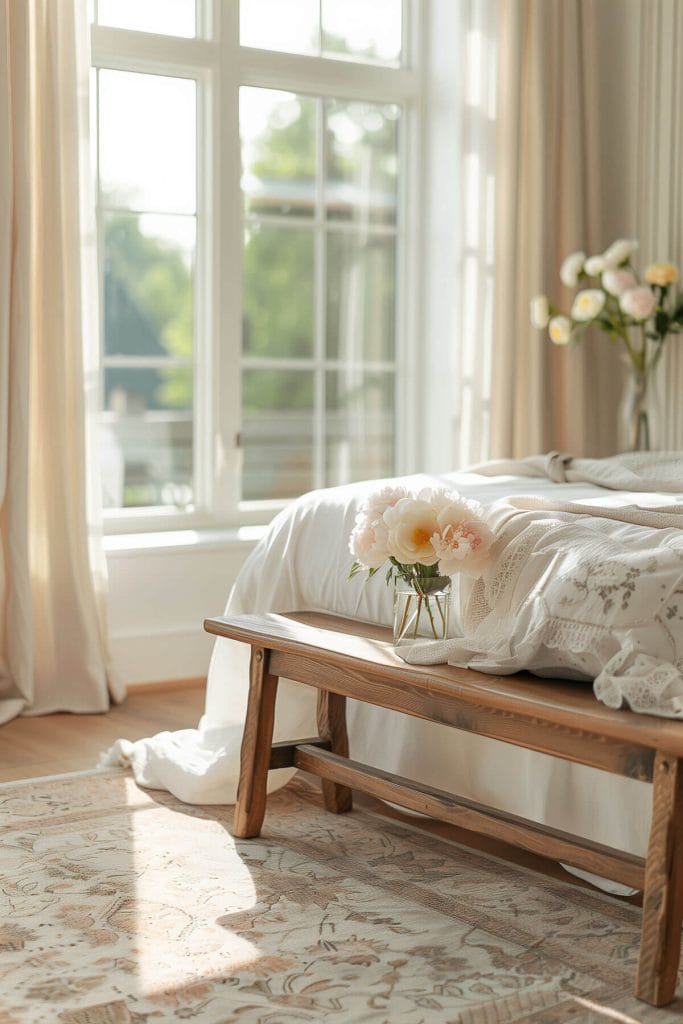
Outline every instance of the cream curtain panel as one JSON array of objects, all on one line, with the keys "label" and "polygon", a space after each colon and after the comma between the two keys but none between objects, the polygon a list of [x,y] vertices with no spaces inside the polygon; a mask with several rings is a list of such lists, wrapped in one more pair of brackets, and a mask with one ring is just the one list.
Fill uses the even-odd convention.
[{"label": "cream curtain panel", "polygon": [[637,0],[498,0],[498,79],[496,124],[495,219],[495,272],[491,399],[490,454],[495,457],[520,456],[559,448],[577,455],[606,455],[616,451],[616,414],[621,386],[621,368],[615,347],[587,338],[572,352],[552,346],[545,333],[533,330],[529,323],[529,300],[542,292],[568,307],[570,296],[562,292],[557,272],[564,257],[573,251],[600,252],[616,237],[628,236],[634,230],[630,186],[628,155],[618,150],[629,145],[630,135],[616,132],[613,140],[604,121],[617,111],[606,102],[605,81],[612,90],[625,70],[617,39],[638,17]]},{"label": "cream curtain panel", "polygon": [[[663,259],[673,261],[683,268],[683,4],[678,0],[648,0],[642,4],[639,25],[640,46],[635,67],[639,69],[637,187],[637,235],[648,260]],[[657,387],[660,409],[656,430],[659,447],[666,450],[683,450],[683,336],[669,338],[659,369]]]},{"label": "cream curtain panel", "polygon": [[81,254],[79,95],[80,74],[87,74],[78,44],[75,0],[0,0],[0,459],[0,722],[18,715],[58,711],[99,712],[124,694],[109,669],[102,609],[102,572],[92,565],[86,509]]}]

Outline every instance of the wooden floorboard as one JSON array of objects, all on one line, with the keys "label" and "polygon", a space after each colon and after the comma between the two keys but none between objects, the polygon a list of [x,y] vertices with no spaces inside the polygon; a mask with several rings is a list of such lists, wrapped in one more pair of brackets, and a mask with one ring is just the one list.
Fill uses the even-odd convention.
[{"label": "wooden floorboard", "polygon": [[97,765],[100,753],[119,738],[135,740],[161,731],[181,729],[196,726],[203,711],[205,680],[191,680],[180,685],[173,683],[131,689],[125,701],[103,714],[86,715],[62,713],[32,717],[21,717],[0,726],[0,782],[90,769]]}]

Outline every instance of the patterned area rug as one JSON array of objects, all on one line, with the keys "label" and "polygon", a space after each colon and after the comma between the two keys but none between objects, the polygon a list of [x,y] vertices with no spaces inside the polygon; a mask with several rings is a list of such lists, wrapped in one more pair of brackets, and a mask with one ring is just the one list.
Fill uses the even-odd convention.
[{"label": "patterned area rug", "polygon": [[633,1022],[671,1024],[682,1021],[683,999],[663,1011],[651,1009],[630,996],[639,938],[639,910],[603,895],[541,877],[363,810],[339,817],[325,813],[314,785],[298,780],[271,798],[262,839],[236,842],[230,835],[231,807],[188,807],[166,793],[140,790],[125,772],[73,775],[0,787],[2,905],[0,920],[0,1024],[140,1024],[173,1021],[256,1024],[442,1024],[473,1024]]}]

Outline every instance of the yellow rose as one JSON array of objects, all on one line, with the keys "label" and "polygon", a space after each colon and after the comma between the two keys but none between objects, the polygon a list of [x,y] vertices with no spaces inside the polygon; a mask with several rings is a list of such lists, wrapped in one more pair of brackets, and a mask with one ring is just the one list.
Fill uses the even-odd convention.
[{"label": "yellow rose", "polygon": [[644,275],[646,282],[652,285],[663,287],[676,283],[679,278],[679,270],[673,263],[667,262],[659,262],[648,265]]}]

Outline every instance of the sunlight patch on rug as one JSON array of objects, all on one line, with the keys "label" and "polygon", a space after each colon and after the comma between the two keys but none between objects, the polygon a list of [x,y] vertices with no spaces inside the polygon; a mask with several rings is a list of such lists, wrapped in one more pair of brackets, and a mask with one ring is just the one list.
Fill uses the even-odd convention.
[{"label": "sunlight patch on rug", "polygon": [[125,781],[128,806],[144,813],[134,813],[131,818],[130,850],[136,889],[129,902],[118,910],[111,924],[125,931],[135,943],[139,984],[142,994],[152,994],[160,988],[173,988],[195,983],[198,978],[220,972],[229,963],[233,969],[244,969],[262,956],[253,943],[219,923],[228,908],[231,912],[246,913],[256,902],[255,888],[249,869],[236,853],[234,840],[224,822],[201,818],[201,828],[186,827],[191,809],[181,804],[177,810],[154,802],[155,794],[142,791],[128,777]]}]

